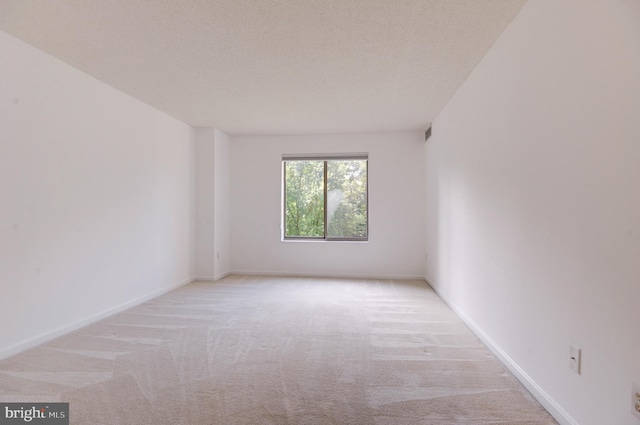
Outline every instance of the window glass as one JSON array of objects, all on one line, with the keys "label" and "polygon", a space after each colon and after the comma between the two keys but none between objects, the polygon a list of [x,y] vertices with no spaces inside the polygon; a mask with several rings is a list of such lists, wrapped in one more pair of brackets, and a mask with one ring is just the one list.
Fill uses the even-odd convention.
[{"label": "window glass", "polygon": [[286,226],[285,237],[324,237],[324,165],[322,161],[290,161],[285,163],[286,201]]},{"label": "window glass", "polygon": [[304,238],[348,240],[368,240],[368,193],[367,172],[368,160],[361,158],[302,159],[284,160],[284,238]]},{"label": "window glass", "polygon": [[367,234],[367,160],[336,160],[327,162],[327,238],[365,238]]}]

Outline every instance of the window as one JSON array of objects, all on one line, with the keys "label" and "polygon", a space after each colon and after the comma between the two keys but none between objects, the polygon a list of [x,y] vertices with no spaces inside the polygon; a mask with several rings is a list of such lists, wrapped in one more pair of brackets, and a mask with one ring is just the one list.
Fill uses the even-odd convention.
[{"label": "window", "polygon": [[283,177],[284,199],[283,218],[284,226],[284,239],[343,240],[368,241],[368,154],[354,154],[349,155],[321,156],[283,155]]}]

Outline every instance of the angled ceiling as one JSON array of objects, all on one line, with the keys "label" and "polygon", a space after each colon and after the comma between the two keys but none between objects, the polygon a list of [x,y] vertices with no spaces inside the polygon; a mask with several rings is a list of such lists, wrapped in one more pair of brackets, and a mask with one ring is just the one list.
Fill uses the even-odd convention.
[{"label": "angled ceiling", "polygon": [[424,130],[439,112],[521,8],[526,0],[157,0],[0,0],[0,28],[7,32],[118,89],[191,125],[218,128],[231,135],[270,134],[306,134]]}]

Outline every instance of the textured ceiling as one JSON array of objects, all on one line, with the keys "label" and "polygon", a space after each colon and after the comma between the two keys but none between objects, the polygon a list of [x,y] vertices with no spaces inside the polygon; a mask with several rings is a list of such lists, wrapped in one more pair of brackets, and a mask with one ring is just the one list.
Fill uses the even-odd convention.
[{"label": "textured ceiling", "polygon": [[216,127],[231,135],[268,134],[303,134],[423,130],[431,122],[524,4],[525,0],[105,0],[0,0],[0,28],[9,33],[132,96],[191,125]]}]

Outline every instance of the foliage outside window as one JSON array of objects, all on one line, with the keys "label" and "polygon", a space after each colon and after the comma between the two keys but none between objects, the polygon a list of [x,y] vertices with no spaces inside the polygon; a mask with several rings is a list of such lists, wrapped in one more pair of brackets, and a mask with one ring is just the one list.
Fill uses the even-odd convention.
[{"label": "foliage outside window", "polygon": [[368,161],[365,153],[356,156],[328,158],[283,157],[284,179],[284,239],[363,240],[368,240],[368,212],[367,171]]}]

